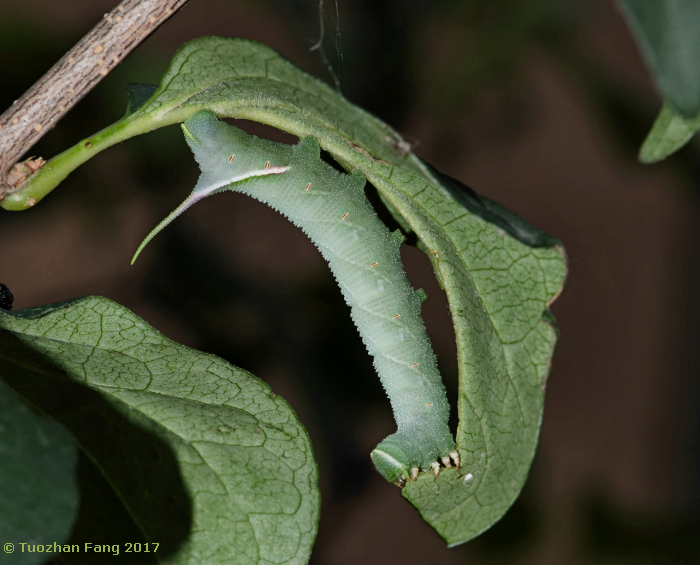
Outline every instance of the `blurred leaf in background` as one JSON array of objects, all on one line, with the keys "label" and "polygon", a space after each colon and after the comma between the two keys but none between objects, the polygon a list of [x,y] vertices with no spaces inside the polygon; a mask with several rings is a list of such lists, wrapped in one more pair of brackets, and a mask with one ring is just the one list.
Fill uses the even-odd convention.
[{"label": "blurred leaf in background", "polygon": [[666,102],[640,150],[640,160],[645,163],[653,163],[666,158],[688,142],[700,126],[700,30],[700,3],[695,0],[618,0],[623,12]]}]

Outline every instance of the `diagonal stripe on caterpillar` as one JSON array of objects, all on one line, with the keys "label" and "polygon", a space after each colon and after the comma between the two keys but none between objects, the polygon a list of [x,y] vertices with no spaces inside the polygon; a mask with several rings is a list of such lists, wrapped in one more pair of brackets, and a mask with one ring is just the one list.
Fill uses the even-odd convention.
[{"label": "diagonal stripe on caterpillar", "polygon": [[189,118],[181,127],[202,173],[191,195],[147,236],[136,252],[134,260],[149,241],[176,217],[196,202],[209,195],[226,190],[245,193],[278,210],[306,233],[326,259],[351,310],[351,315],[369,352],[374,358],[374,365],[390,400],[398,430],[385,439],[370,453],[376,468],[388,480],[401,486],[409,479],[415,480],[419,471],[432,470],[437,477],[441,461],[446,467],[459,462],[453,437],[448,428],[449,405],[433,352],[420,313],[423,295],[410,286],[401,263],[399,251],[403,238],[400,232],[391,233],[378,217],[364,194],[365,179],[360,173],[342,174],[321,160],[318,142],[311,136],[294,147],[257,138],[218,120],[213,112],[201,111]]}]

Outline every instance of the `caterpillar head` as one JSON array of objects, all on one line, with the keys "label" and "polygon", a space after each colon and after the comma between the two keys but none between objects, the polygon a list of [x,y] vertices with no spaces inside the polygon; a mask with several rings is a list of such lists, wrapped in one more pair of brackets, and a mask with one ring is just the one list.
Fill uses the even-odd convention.
[{"label": "caterpillar head", "polygon": [[401,441],[394,436],[389,436],[378,445],[371,453],[371,458],[376,469],[386,480],[401,487],[411,478],[410,471],[410,462],[412,459],[406,448],[400,445]]}]

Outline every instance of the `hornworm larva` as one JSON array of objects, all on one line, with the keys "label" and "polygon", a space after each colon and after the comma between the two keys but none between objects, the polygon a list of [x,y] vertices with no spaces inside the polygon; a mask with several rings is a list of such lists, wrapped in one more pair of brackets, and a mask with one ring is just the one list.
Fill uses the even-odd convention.
[{"label": "hornworm larva", "polygon": [[283,214],[307,234],[328,262],[346,301],[351,307],[351,313],[391,402],[398,430],[380,443],[371,454],[375,466],[386,479],[401,485],[417,476],[419,470],[439,473],[440,462],[449,467],[450,458],[460,465],[453,438],[448,427],[449,407],[445,391],[420,314],[424,293],[413,289],[407,279],[400,258],[399,250],[403,238],[399,232],[391,233],[378,217],[364,194],[365,179],[360,173],[342,174],[321,160],[318,142],[311,136],[294,147],[259,139],[221,121],[211,111],[201,111],[188,119],[182,126],[187,141],[203,173],[189,198],[152,231],[137,250],[135,258],[153,237],[183,211],[202,198],[224,190],[242,192],[266,203]]}]

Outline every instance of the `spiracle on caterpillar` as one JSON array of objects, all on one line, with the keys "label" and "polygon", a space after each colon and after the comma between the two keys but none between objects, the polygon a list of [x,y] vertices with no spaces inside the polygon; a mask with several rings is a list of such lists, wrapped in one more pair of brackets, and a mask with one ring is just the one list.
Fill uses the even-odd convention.
[{"label": "spiracle on caterpillar", "polygon": [[221,121],[210,111],[200,111],[189,118],[181,127],[202,173],[191,195],[150,233],[138,248],[132,262],[155,235],[194,203],[214,193],[229,190],[245,193],[275,208],[306,233],[328,262],[345,300],[351,308],[351,315],[370,354],[393,409],[398,431],[381,441],[370,455],[375,467],[388,481],[402,486],[409,480],[416,480],[420,471],[431,471],[437,477],[442,467],[459,466],[459,457],[448,425],[449,407],[444,386],[420,313],[424,292],[413,290],[406,276],[398,253],[404,236],[398,231],[392,233],[379,219],[364,193],[365,179],[360,173],[342,174],[320,159],[319,143],[312,137],[303,138],[295,147],[257,138]]}]

